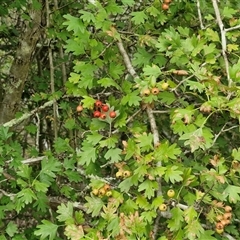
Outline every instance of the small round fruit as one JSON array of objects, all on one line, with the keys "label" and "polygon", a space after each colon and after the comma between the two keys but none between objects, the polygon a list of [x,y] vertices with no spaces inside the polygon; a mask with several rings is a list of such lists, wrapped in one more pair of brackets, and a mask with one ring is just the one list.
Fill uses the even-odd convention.
[{"label": "small round fruit", "polygon": [[159,89],[155,87],[154,88],[153,87],[151,91],[153,95],[157,95],[159,93]]},{"label": "small round fruit", "polygon": [[101,113],[100,116],[100,118],[104,120],[105,118],[106,120],[106,114],[105,113]]},{"label": "small round fruit", "polygon": [[110,185],[106,183],[104,186],[105,191],[109,191],[111,187],[110,186]]},{"label": "small round fruit", "polygon": [[76,109],[77,112],[81,112],[83,110],[83,106],[82,105],[78,105]]},{"label": "small round fruit", "polygon": [[226,211],[224,212],[231,212],[232,210],[231,206],[225,206],[224,210]]},{"label": "small round fruit", "polygon": [[165,3],[163,3],[162,6],[162,10],[168,10],[169,9],[169,5]]},{"label": "small round fruit", "polygon": [[123,177],[123,171],[117,171],[116,174],[116,178],[120,178]]},{"label": "small round fruit", "polygon": [[99,111],[94,111],[93,115],[95,119],[96,118],[99,118],[101,116],[101,112]]},{"label": "small round fruit", "polygon": [[131,176],[131,172],[127,170],[123,172],[123,177],[126,178]]},{"label": "small round fruit", "polygon": [[224,226],[221,222],[217,222],[216,225],[216,229],[223,229],[224,227]]},{"label": "small round fruit", "polygon": [[113,196],[112,195],[112,191],[110,190],[106,192],[106,196],[109,197]]},{"label": "small round fruit", "polygon": [[104,196],[106,193],[105,189],[104,188],[100,188],[99,191],[98,195],[100,196]]},{"label": "small round fruit", "polygon": [[115,111],[111,111],[109,114],[110,118],[115,118],[116,116],[116,112]]},{"label": "small round fruit", "polygon": [[164,0],[164,3],[168,4],[171,3],[172,0]]},{"label": "small round fruit", "polygon": [[167,192],[167,196],[170,198],[173,198],[175,195],[175,191],[173,189],[169,189]]},{"label": "small round fruit", "polygon": [[216,233],[221,234],[223,233],[224,229],[216,229],[218,228],[215,229]]},{"label": "small round fruit", "polygon": [[167,90],[169,86],[170,85],[166,82],[162,83],[161,87],[163,90]]},{"label": "small round fruit", "polygon": [[166,211],[167,209],[167,205],[166,204],[162,204],[159,206],[159,210],[162,211]]},{"label": "small round fruit", "polygon": [[216,217],[216,221],[218,221],[218,222],[222,220],[223,219],[223,215],[217,215]]},{"label": "small round fruit", "polygon": [[105,104],[106,105],[102,105],[102,111],[104,112],[108,112],[109,108],[109,106]]},{"label": "small round fruit", "polygon": [[97,106],[98,108],[102,106],[102,102],[100,100],[96,100],[95,104],[96,108]]},{"label": "small round fruit", "polygon": [[230,220],[228,219],[222,219],[221,222],[223,226],[225,226],[229,224],[230,224]]},{"label": "small round fruit", "polygon": [[144,89],[142,93],[143,95],[147,97],[148,96],[149,96],[151,92],[150,91],[149,89]]},{"label": "small round fruit", "polygon": [[230,220],[232,217],[232,213],[231,212],[227,212],[223,214],[223,219],[228,220]]},{"label": "small round fruit", "polygon": [[97,196],[99,194],[99,190],[97,189],[93,189],[92,192],[93,195]]}]

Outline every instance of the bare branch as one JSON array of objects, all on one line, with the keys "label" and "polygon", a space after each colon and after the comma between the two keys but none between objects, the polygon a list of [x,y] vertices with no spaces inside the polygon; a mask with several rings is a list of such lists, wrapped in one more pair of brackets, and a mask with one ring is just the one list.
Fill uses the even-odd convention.
[{"label": "bare branch", "polygon": [[124,47],[121,39],[119,39],[117,43],[117,45],[121,54],[122,54],[123,59],[128,71],[131,75],[134,78],[138,77],[136,72],[133,67],[128,55]]},{"label": "bare branch", "polygon": [[56,100],[51,100],[47,102],[43,105],[38,108],[35,109],[28,113],[23,114],[20,118],[17,118],[13,119],[10,121],[3,124],[2,125],[2,126],[7,127],[11,127],[16,125],[27,119],[39,111],[44,109],[50,106],[52,106],[55,101]]},{"label": "bare branch", "polygon": [[201,11],[200,7],[200,3],[199,0],[197,0],[197,4],[198,16],[200,24],[201,29],[205,29],[204,25],[203,24]]},{"label": "bare branch", "polygon": [[238,25],[230,28],[226,28],[225,30],[226,32],[235,30],[240,28],[240,25]]},{"label": "bare branch", "polygon": [[[154,145],[155,147],[159,146],[159,142],[160,143],[158,130],[152,108],[149,106],[147,106],[146,110],[150,124],[152,133],[153,133],[153,137]],[[120,53],[121,53],[128,71],[133,78],[139,78],[139,77],[134,69],[127,53],[126,50],[125,51],[121,38],[117,43]],[[155,239],[157,238],[157,234],[160,217],[160,216],[164,214],[159,213],[156,219],[155,220],[153,234],[153,238]],[[161,177],[160,177],[157,179],[158,183],[158,188],[157,195],[160,196],[162,195],[162,190]],[[157,165],[160,166],[161,166],[161,161],[158,161]]]},{"label": "bare branch", "polygon": [[227,48],[226,30],[225,29],[224,25],[221,18],[220,12],[218,6],[217,0],[212,0],[213,7],[215,12],[217,22],[220,29],[221,37],[222,50],[222,54],[224,59],[226,72],[228,81],[228,85],[231,86],[232,84],[232,79],[230,78],[229,67],[229,63],[226,52]]},{"label": "bare branch", "polygon": [[[49,39],[48,42],[48,52],[50,71],[50,81],[51,93],[54,94],[55,92],[55,85],[54,70],[55,70],[53,62],[53,52],[51,46],[51,39]],[[58,126],[57,109],[57,102],[54,102],[53,105],[53,116],[54,120],[53,122],[54,138],[57,139],[58,135]],[[50,15],[49,2],[50,1],[46,0],[46,20],[47,28],[51,27],[50,26]]]}]

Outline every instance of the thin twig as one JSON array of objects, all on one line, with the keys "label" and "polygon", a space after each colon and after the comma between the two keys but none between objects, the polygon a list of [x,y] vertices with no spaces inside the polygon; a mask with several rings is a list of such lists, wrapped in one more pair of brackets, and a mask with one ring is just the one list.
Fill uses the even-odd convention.
[{"label": "thin twig", "polygon": [[227,28],[225,29],[225,33],[226,32],[238,29],[240,28],[240,25],[238,25],[233,27]]},{"label": "thin twig", "polygon": [[[49,39],[48,42],[48,52],[50,71],[50,81],[51,93],[54,94],[55,92],[55,86],[54,69],[55,71],[53,60],[53,53],[51,45],[51,39]],[[53,119],[54,117],[53,126],[54,136],[55,140],[57,139],[58,135],[58,129],[57,122],[58,124],[57,111],[57,102],[54,102],[53,107]],[[50,1],[46,0],[46,20],[47,28],[51,27],[50,26],[50,13],[49,2]]]},{"label": "thin twig", "polygon": [[229,88],[232,84],[232,79],[230,78],[229,67],[229,63],[226,52],[227,48],[226,30],[225,29],[224,25],[221,18],[220,12],[218,6],[217,0],[212,0],[213,7],[215,12],[217,22],[220,29],[221,36],[222,54],[224,59],[226,72],[227,76],[227,77]]},{"label": "thin twig", "polygon": [[[139,77],[133,67],[130,59],[123,45],[123,43],[121,39],[119,39],[117,43],[119,50],[124,60],[124,62],[130,75],[135,79]],[[147,106],[146,110],[150,124],[153,135],[154,146],[156,147],[160,144],[158,129],[157,127],[155,118],[151,107],[149,106]],[[157,239],[157,235],[160,217],[162,215],[166,215],[164,214],[158,213],[158,215],[156,219],[155,220],[153,231],[153,239]],[[157,195],[160,196],[162,195],[162,188],[161,181],[161,177],[160,177],[157,179],[158,183],[158,188]],[[158,161],[157,165],[160,166],[161,166],[161,161]]]},{"label": "thin twig", "polygon": [[47,102],[43,105],[35,109],[28,113],[23,114],[20,118],[16,118],[11,120],[11,121],[5,123],[1,126],[7,127],[11,127],[16,125],[27,119],[39,111],[45,109],[47,107],[52,106],[55,101],[56,100],[51,100]]},{"label": "thin twig", "polygon": [[123,43],[121,39],[119,39],[117,43],[117,45],[121,54],[122,54],[123,59],[128,71],[133,78],[137,78],[138,77],[136,72],[133,67],[128,55],[123,45]]},{"label": "thin twig", "polygon": [[197,0],[197,4],[198,16],[200,24],[201,29],[205,29],[204,25],[203,24],[201,10],[200,6],[200,2],[201,1]]}]

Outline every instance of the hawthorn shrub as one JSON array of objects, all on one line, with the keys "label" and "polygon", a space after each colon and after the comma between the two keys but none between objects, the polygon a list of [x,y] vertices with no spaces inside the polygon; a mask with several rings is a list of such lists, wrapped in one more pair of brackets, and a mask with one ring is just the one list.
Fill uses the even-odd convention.
[{"label": "hawthorn shrub", "polygon": [[[28,150],[32,160],[28,161],[22,159],[20,143],[12,137],[12,131],[5,127],[0,128],[0,143],[2,167],[2,182],[0,215],[4,231],[0,239],[69,239],[73,240],[86,239],[133,239],[156,239],[160,240],[175,239],[239,239],[240,195],[239,173],[240,169],[239,126],[240,117],[239,75],[239,1],[199,1],[143,1],[139,3],[124,0],[103,2],[87,1],[78,4],[71,12],[63,15],[63,23],[60,28],[65,35],[65,51],[73,56],[73,66],[65,85],[66,93],[61,92],[55,96],[61,113],[61,129],[50,150],[44,151],[41,157],[33,148]],[[34,94],[33,102],[43,101],[54,96],[41,94]],[[16,220],[27,216],[31,216],[26,226],[19,227]],[[10,175],[7,178],[5,159],[9,159],[6,166]],[[14,212],[14,220],[8,216]]]}]

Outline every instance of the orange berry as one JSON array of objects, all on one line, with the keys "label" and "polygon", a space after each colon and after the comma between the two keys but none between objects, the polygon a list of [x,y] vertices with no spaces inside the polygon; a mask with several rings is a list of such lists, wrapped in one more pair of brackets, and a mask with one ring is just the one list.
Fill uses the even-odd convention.
[{"label": "orange berry", "polygon": [[224,227],[224,226],[221,222],[217,222],[219,223],[216,223],[216,229],[223,229]]},{"label": "orange berry", "polygon": [[77,112],[81,112],[83,110],[83,106],[82,105],[78,105],[76,109]]},{"label": "orange berry", "polygon": [[232,217],[232,213],[230,212],[226,212],[225,214],[224,212],[223,219],[228,220],[230,220]]},{"label": "orange berry", "polygon": [[159,93],[159,89],[155,87],[154,88],[153,87],[151,91],[153,95],[157,95]]},{"label": "orange berry", "polygon": [[169,5],[165,3],[163,3],[162,6],[162,10],[168,10],[169,9]]},{"label": "orange berry", "polygon": [[225,206],[224,210],[225,208],[225,212],[231,212],[232,210],[231,206]]}]

